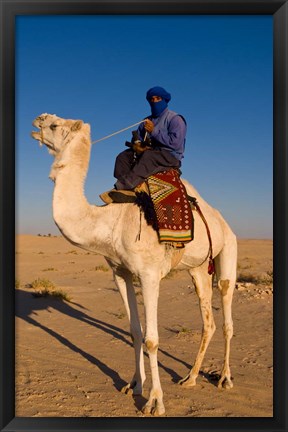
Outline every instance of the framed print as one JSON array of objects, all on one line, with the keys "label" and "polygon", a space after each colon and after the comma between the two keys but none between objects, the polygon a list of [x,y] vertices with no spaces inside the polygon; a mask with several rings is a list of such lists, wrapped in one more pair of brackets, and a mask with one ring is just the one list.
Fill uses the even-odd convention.
[{"label": "framed print", "polygon": [[287,397],[287,202],[287,1],[142,1],[34,1],[1,0],[1,222],[1,295],[0,430],[5,431],[232,430],[287,431],[286,401]]}]

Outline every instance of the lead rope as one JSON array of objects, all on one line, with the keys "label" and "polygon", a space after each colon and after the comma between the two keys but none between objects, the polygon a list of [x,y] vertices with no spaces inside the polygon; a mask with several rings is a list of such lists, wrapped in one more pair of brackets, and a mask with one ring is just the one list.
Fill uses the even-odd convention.
[{"label": "lead rope", "polygon": [[209,259],[208,270],[208,274],[211,275],[215,273],[215,267],[213,257],[212,240],[210,230],[206,219],[203,214],[197,201],[195,197],[188,196],[189,199],[195,207],[205,225],[207,232],[209,244],[209,249],[208,253]]},{"label": "lead rope", "polygon": [[115,135],[127,130],[144,122],[146,120],[141,120],[141,121],[127,127],[113,133],[109,135],[103,137],[99,139],[92,142],[90,143],[93,144],[94,144],[101,141],[109,138]]}]

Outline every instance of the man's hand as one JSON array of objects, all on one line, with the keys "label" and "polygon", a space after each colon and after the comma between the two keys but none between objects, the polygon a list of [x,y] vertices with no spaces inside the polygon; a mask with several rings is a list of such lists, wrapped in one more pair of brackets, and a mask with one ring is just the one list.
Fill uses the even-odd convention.
[{"label": "man's hand", "polygon": [[144,127],[147,132],[150,133],[153,131],[154,127],[154,125],[152,121],[148,119],[145,119]]},{"label": "man's hand", "polygon": [[133,147],[134,152],[136,152],[136,154],[141,154],[145,151],[149,149],[151,147],[145,146],[141,146],[141,142],[136,142],[135,144],[134,142],[132,149]]}]

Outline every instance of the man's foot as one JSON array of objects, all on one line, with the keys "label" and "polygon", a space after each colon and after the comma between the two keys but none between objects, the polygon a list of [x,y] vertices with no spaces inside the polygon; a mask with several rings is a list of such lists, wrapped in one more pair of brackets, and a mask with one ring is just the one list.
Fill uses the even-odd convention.
[{"label": "man's foot", "polygon": [[99,196],[102,200],[104,203],[109,204],[113,202],[113,200],[109,195],[109,193],[112,191],[109,191],[105,192],[99,195]]},{"label": "man's foot", "polygon": [[136,198],[135,192],[130,190],[122,190],[112,189],[112,190],[105,192],[100,195],[100,197],[106,204],[115,203],[131,203],[135,202]]},{"label": "man's foot", "polygon": [[134,191],[126,190],[113,190],[108,193],[108,194],[111,199],[116,203],[134,203],[136,200],[136,196]]}]

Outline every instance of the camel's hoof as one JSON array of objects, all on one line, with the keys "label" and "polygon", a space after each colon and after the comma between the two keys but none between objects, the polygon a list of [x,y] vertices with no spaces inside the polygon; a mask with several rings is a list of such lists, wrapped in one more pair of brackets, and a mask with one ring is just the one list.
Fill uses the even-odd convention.
[{"label": "camel's hoof", "polygon": [[160,408],[158,407],[156,407],[152,409],[151,414],[154,416],[161,416],[165,414],[165,409],[164,407]]},{"label": "camel's hoof", "polygon": [[127,385],[121,388],[121,393],[124,393],[128,395],[133,395],[133,389],[130,384],[127,384]]},{"label": "camel's hoof", "polygon": [[152,409],[150,405],[149,407],[146,403],[142,409],[142,413],[145,415],[147,415],[151,413],[151,409]]},{"label": "camel's hoof", "polygon": [[124,393],[128,395],[141,395],[142,393],[142,387],[141,389],[137,387],[137,383],[135,382],[131,383],[130,383],[121,388],[121,393]]},{"label": "camel's hoof", "polygon": [[224,388],[222,389],[228,389],[228,390],[233,388],[233,382],[229,379],[225,377],[221,379],[220,380],[218,384],[218,388],[220,389]]},{"label": "camel's hoof", "polygon": [[188,375],[182,379],[178,381],[178,384],[182,386],[187,388],[192,387],[196,385],[196,378],[193,378],[189,375]]},{"label": "camel's hoof", "polygon": [[148,403],[143,407],[142,412],[143,414],[148,415],[150,414],[154,416],[161,416],[165,414],[165,409],[164,405],[160,406],[157,404],[157,400],[155,403],[155,406],[153,406],[149,403]]}]

